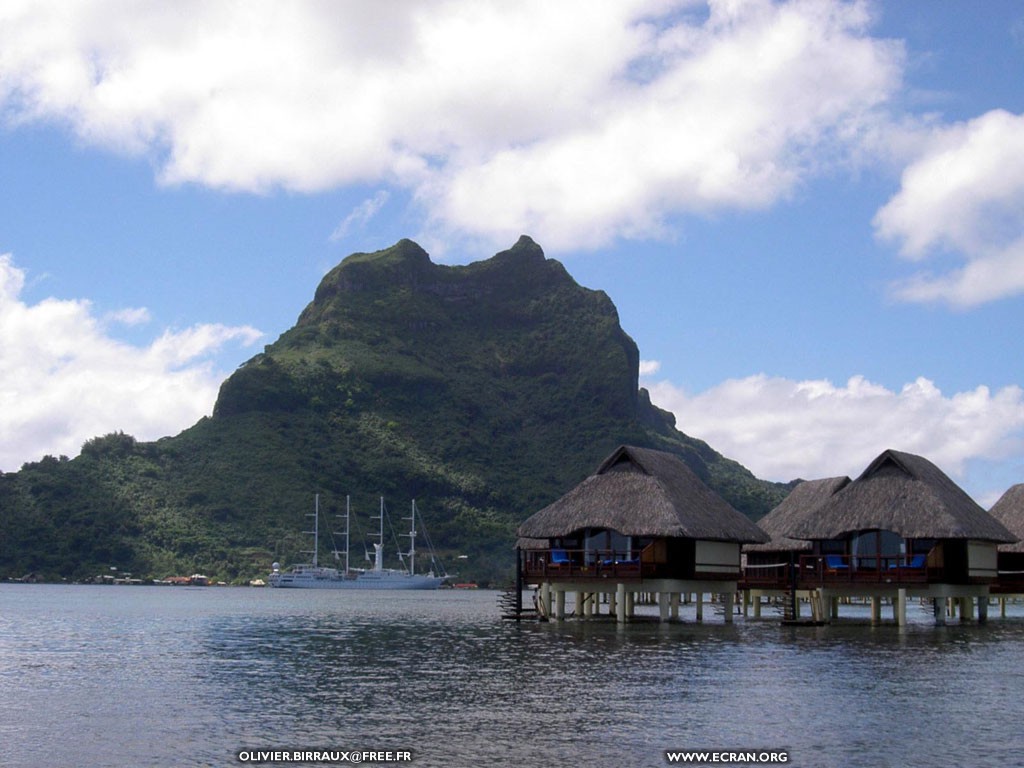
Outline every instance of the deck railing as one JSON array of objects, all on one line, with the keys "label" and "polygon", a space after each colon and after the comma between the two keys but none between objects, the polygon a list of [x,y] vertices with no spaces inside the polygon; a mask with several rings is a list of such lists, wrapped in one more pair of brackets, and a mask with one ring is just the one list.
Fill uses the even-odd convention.
[{"label": "deck railing", "polygon": [[524,551],[524,573],[527,578],[540,579],[565,579],[570,577],[574,580],[609,579],[628,581],[639,581],[645,579],[699,579],[705,581],[736,581],[739,575],[738,570],[726,571],[713,567],[702,568],[692,561],[674,560],[667,562],[657,562],[647,554],[642,555],[640,550],[551,549]]},{"label": "deck railing", "polygon": [[743,583],[752,588],[786,588],[795,585],[801,588],[851,584],[918,584],[928,582],[930,573],[923,555],[909,556],[801,555],[792,563],[750,564],[744,570]]},{"label": "deck railing", "polygon": [[584,578],[625,577],[640,578],[641,572],[640,551],[632,550],[589,550],[552,548],[545,550],[525,550],[525,571],[527,576],[565,577]]},{"label": "deck railing", "polygon": [[1017,595],[1024,594],[1024,570],[1011,569],[999,569],[996,583],[991,588],[992,594],[1000,594],[1004,595],[1009,594]]}]

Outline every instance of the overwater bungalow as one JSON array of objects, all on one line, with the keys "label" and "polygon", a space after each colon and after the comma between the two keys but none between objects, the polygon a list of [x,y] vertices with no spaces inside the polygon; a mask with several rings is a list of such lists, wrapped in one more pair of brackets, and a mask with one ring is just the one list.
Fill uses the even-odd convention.
[{"label": "overwater bungalow", "polygon": [[589,617],[599,613],[602,599],[607,601],[609,613],[621,623],[634,616],[636,594],[656,595],[661,620],[677,618],[681,596],[697,595],[699,619],[702,615],[702,595],[722,594],[726,622],[732,620],[732,600],[741,574],[740,548],[743,543],[767,542],[768,536],[714,492],[677,456],[661,451],[621,445],[597,468],[596,472],[552,504],[531,516],[518,529],[519,540],[535,540],[529,547],[520,550],[520,569],[527,582],[538,584],[538,606],[542,613],[557,619],[566,618],[565,593],[576,593],[576,616]]},{"label": "overwater bungalow", "polygon": [[753,605],[755,617],[759,617],[762,597],[791,597],[798,600],[806,595],[790,595],[792,575],[802,556],[814,554],[815,546],[813,541],[789,538],[785,532],[807,517],[813,517],[820,507],[851,482],[849,477],[844,476],[800,482],[782,502],[756,523],[770,538],[769,542],[743,545],[744,576],[741,585],[748,602]]},{"label": "overwater bungalow", "polygon": [[840,596],[871,597],[873,621],[879,620],[881,599],[891,598],[897,623],[906,623],[906,597],[934,598],[936,622],[944,622],[947,602],[957,600],[964,620],[972,615],[971,601],[977,599],[979,621],[987,617],[988,597],[997,577],[997,545],[1013,543],[1018,539],[929,460],[909,453],[887,450],[877,457],[858,478],[841,489],[818,507],[814,514],[797,519],[782,532],[788,537],[812,542],[812,553],[800,555],[794,575],[794,588],[810,590],[815,596],[818,618],[824,618],[826,604],[831,618],[836,616]]},{"label": "overwater bungalow", "polygon": [[1007,490],[990,510],[990,514],[1006,527],[1010,533],[1019,539],[1016,543],[1006,543],[998,545],[998,580],[992,591],[1002,596],[1011,595],[1024,595],[1024,484],[1016,484]]}]

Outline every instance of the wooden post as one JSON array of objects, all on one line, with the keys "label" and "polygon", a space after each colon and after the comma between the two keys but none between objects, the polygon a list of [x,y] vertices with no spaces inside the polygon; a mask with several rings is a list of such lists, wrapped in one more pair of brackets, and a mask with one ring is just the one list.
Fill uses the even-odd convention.
[{"label": "wooden post", "polygon": [[515,610],[516,620],[519,621],[522,616],[523,607],[522,602],[522,594],[524,583],[523,572],[525,568],[523,550],[517,546],[516,551],[515,597]]},{"label": "wooden post", "polygon": [[824,609],[820,591],[816,589],[809,591],[809,605],[811,612],[811,618],[813,622],[818,622],[823,620]]},{"label": "wooden post", "polygon": [[699,623],[703,621],[703,593],[699,591],[696,595],[696,619]]},{"label": "wooden post", "polygon": [[678,592],[672,592],[670,598],[670,618],[674,621],[678,621],[679,617],[680,596]]},{"label": "wooden post", "polygon": [[724,607],[724,616],[726,624],[733,624],[733,617],[734,595],[731,591],[726,593],[722,596]]},{"label": "wooden post", "polygon": [[659,621],[663,622],[667,622],[669,617],[669,593],[663,592],[658,592],[657,595],[659,611]]},{"label": "wooden post", "polygon": [[897,594],[895,611],[897,624],[900,628],[906,626],[906,598],[907,596],[905,588],[899,588]]},{"label": "wooden post", "polygon": [[987,595],[980,595],[977,599],[977,610],[978,608],[977,619],[979,624],[983,624],[987,622],[988,616],[988,605],[989,599]]},{"label": "wooden post", "polygon": [[881,601],[879,596],[873,595],[871,598],[871,622],[873,626],[881,622]]},{"label": "wooden post", "polygon": [[566,618],[566,610],[565,589],[555,589],[555,601],[556,603],[555,616],[557,620],[561,621]]},{"label": "wooden post", "polygon": [[962,623],[972,621],[973,613],[973,608],[970,597],[959,597],[960,609],[960,619]]},{"label": "wooden post", "polygon": [[627,606],[627,600],[625,584],[623,582],[619,582],[616,587],[616,598],[615,602],[616,606],[616,619],[618,623],[622,624],[626,622]]},{"label": "wooden post", "polygon": [[934,621],[936,626],[942,626],[946,624],[946,599],[937,597],[934,598],[933,611]]}]

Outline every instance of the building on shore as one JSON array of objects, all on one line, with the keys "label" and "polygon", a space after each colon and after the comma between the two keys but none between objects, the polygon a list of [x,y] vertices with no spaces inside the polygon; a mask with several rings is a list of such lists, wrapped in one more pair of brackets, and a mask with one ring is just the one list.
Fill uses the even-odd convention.
[{"label": "building on shore", "polygon": [[950,605],[958,607],[962,621],[971,619],[976,601],[978,620],[985,621],[990,594],[998,581],[997,546],[1016,542],[1018,538],[926,458],[889,449],[877,457],[857,479],[841,488],[813,510],[813,514],[798,515],[781,528],[781,535],[811,542],[811,551],[800,554],[791,573],[791,588],[811,594],[813,619],[823,621],[837,617],[841,597],[871,598],[873,621],[879,621],[882,599],[890,599],[897,624],[905,624],[907,597],[934,599],[936,623],[944,623]]},{"label": "building on shore", "polygon": [[768,535],[714,492],[676,455],[650,449],[621,445],[597,468],[596,472],[558,500],[528,518],[518,529],[520,578],[538,586],[538,608],[543,616],[560,620],[566,618],[566,593],[575,593],[575,616],[586,619],[600,614],[602,604],[608,605],[607,613],[621,623],[633,618],[637,595],[651,596],[658,603],[660,620],[678,619],[680,600],[696,595],[698,619],[702,618],[703,595],[721,595],[726,622],[732,621],[732,603],[741,574],[741,545],[768,541]]}]

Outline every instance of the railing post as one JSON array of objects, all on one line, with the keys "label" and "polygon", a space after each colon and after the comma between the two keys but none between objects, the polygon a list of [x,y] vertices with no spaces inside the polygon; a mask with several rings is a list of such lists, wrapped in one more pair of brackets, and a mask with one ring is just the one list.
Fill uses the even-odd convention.
[{"label": "railing post", "polygon": [[522,615],[522,594],[524,579],[523,574],[525,567],[525,559],[524,554],[521,548],[516,547],[516,564],[515,587],[516,592],[515,603],[516,613],[517,617]]}]

